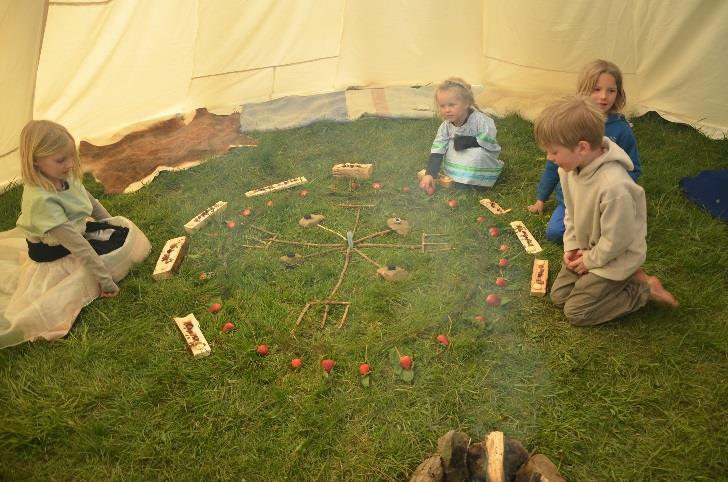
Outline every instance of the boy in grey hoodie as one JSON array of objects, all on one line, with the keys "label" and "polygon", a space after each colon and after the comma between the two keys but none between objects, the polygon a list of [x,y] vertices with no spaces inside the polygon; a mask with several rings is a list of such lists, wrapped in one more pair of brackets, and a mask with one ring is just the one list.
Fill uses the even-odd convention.
[{"label": "boy in grey hoodie", "polygon": [[565,218],[564,251],[562,267],[552,287],[551,298],[555,305],[563,308],[568,321],[577,326],[591,326],[604,323],[637,310],[651,300],[677,307],[678,303],[655,276],[649,276],[641,268],[646,256],[646,207],[644,190],[629,177],[628,173],[633,167],[630,157],[616,144],[604,135],[604,115],[592,101],[585,97],[569,97],[560,100],[546,108],[536,119],[534,129],[536,140],[549,159],[557,165],[566,208]]}]

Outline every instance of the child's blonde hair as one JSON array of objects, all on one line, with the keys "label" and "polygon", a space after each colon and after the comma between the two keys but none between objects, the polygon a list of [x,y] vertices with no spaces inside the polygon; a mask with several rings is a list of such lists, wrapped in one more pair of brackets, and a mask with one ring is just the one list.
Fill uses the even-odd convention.
[{"label": "child's blonde hair", "polygon": [[610,109],[609,113],[614,113],[621,112],[626,103],[626,95],[623,86],[623,79],[621,71],[617,65],[607,60],[597,59],[584,66],[577,82],[577,94],[587,96],[591,94],[601,74],[610,74],[615,80],[617,90],[617,94],[614,103]]},{"label": "child's blonde hair", "polygon": [[451,77],[439,83],[436,88],[434,93],[435,109],[437,113],[438,107],[437,93],[448,90],[456,90],[461,99],[468,103],[468,105],[476,110],[481,111],[475,101],[471,85],[461,78],[457,77]]},{"label": "child's blonde hair", "polygon": [[30,122],[21,130],[20,142],[21,172],[22,178],[25,184],[41,187],[46,190],[51,191],[57,190],[52,181],[45,176],[35,165],[35,161],[42,158],[57,154],[72,145],[74,162],[71,172],[73,178],[82,179],[82,171],[78,152],[74,138],[65,127],[57,123],[46,120],[35,120]]},{"label": "child's blonde hair", "polygon": [[536,141],[540,148],[544,150],[557,145],[571,149],[575,148],[580,141],[587,141],[594,148],[601,145],[604,134],[605,116],[590,98],[581,96],[571,96],[562,98],[548,106],[536,119],[534,125],[534,133]]}]

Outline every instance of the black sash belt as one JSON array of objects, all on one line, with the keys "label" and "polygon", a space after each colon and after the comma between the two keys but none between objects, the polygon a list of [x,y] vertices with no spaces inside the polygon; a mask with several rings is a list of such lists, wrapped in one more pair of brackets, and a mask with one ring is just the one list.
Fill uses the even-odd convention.
[{"label": "black sash belt", "polygon": [[[86,222],[86,233],[90,233],[108,229],[114,230],[109,239],[105,241],[92,239],[88,241],[97,254],[102,255],[113,251],[123,246],[129,231],[127,227],[121,227],[102,222]],[[49,262],[58,260],[70,254],[70,251],[61,245],[51,246],[41,242],[34,243],[27,240],[29,257],[34,261],[39,262]]]}]

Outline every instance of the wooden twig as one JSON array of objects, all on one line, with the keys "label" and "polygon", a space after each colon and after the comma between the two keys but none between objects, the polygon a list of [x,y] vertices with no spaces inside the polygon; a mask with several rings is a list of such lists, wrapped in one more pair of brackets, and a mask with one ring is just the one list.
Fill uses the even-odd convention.
[{"label": "wooden twig", "polygon": [[274,233],[263,228],[253,225],[249,226],[254,229],[265,233],[271,235],[276,235],[276,233]]},{"label": "wooden twig", "polygon": [[306,255],[300,256],[303,258],[307,258],[317,256],[334,251],[340,251],[346,248],[344,247],[346,246],[339,246],[337,247],[331,248],[320,251]]},{"label": "wooden twig", "polygon": [[360,247],[383,247],[396,248],[415,249],[419,249],[422,247],[419,245],[407,245],[395,244],[373,243],[363,243],[358,245]]},{"label": "wooden twig", "polygon": [[336,231],[326,227],[319,223],[316,226],[329,232],[335,235],[340,237],[345,240],[347,239],[345,236],[337,232]]},{"label": "wooden twig", "polygon": [[279,239],[274,239],[273,242],[285,244],[298,245],[313,247],[344,247],[343,245],[339,244],[330,243],[326,244],[312,243],[292,241],[285,240]]},{"label": "wooden twig", "polygon": [[305,314],[308,310],[312,304],[312,302],[308,302],[304,307],[298,317],[295,324],[296,326],[300,325],[301,322]]},{"label": "wooden twig", "polygon": [[341,272],[337,283],[327,298],[329,299],[333,298],[336,293],[343,282],[346,272],[348,268],[351,257],[351,248],[347,248],[346,254],[345,255],[345,259],[343,268]]},{"label": "wooden twig", "polygon": [[355,248],[354,247],[354,251],[366,260],[373,264],[378,268],[382,268],[382,265],[378,264],[378,263],[371,259],[361,251],[359,249]]},{"label": "wooden twig", "polygon": [[389,233],[393,231],[390,229],[386,229],[388,230],[385,230],[373,233],[354,241],[354,244],[360,243],[362,241],[375,237],[381,236]]},{"label": "wooden twig", "polygon": [[356,212],[356,216],[354,226],[352,230],[352,237],[356,232],[360,220],[360,216],[361,208],[358,208]]},{"label": "wooden twig", "polygon": [[377,205],[373,204],[339,204],[338,207],[353,208],[371,207],[375,207]]},{"label": "wooden twig", "polygon": [[338,325],[337,324],[337,329],[341,329],[347,317],[348,313],[351,303],[347,303],[345,306],[343,315]]}]

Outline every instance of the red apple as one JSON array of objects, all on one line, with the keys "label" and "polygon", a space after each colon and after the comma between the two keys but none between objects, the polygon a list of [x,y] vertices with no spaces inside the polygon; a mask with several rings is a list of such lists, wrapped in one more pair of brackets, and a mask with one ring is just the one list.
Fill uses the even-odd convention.
[{"label": "red apple", "polygon": [[209,306],[208,311],[213,314],[217,313],[221,310],[222,306],[220,303],[214,303]]},{"label": "red apple", "polygon": [[402,355],[404,356],[400,356],[400,358],[399,362],[401,367],[405,370],[411,370],[412,368],[412,362],[413,364],[412,358],[408,355]]},{"label": "red apple", "polygon": [[295,369],[299,368],[302,364],[302,360],[300,358],[296,358],[291,360],[291,367]]},{"label": "red apple", "polygon": [[490,293],[486,298],[486,303],[492,306],[499,306],[501,302],[500,297],[496,294],[494,293]]},{"label": "red apple", "polygon": [[406,185],[404,187],[403,185],[402,191],[405,193],[409,193],[410,191],[410,187]]},{"label": "red apple", "polygon": [[272,207],[273,205],[273,201],[271,200],[267,200],[266,202],[266,206],[268,207]]},{"label": "red apple", "polygon": [[265,344],[260,344],[262,345],[258,345],[256,349],[256,353],[262,357],[263,357],[267,356],[269,352],[269,347]]},{"label": "red apple", "polygon": [[501,277],[497,277],[495,283],[496,285],[500,287],[504,287],[507,285],[507,281],[505,278]]},{"label": "red apple", "polygon": [[437,341],[443,345],[443,346],[447,346],[449,345],[449,341],[445,334],[441,334],[436,337]]},{"label": "red apple", "polygon": [[498,265],[501,267],[507,267],[509,264],[508,260],[504,258],[501,258],[499,261]]},{"label": "red apple", "polygon": [[326,373],[329,374],[333,368],[336,362],[332,359],[323,359],[321,362],[321,366]]},{"label": "red apple", "polygon": [[359,187],[359,185],[357,181],[351,181],[351,189],[358,189]]},{"label": "red apple", "polygon": [[242,215],[246,217],[250,216],[252,212],[251,208],[247,207],[241,213]]},{"label": "red apple", "polygon": [[375,190],[380,190],[382,186],[381,185],[379,182],[376,182],[372,184],[372,188]]},{"label": "red apple", "polygon": [[484,223],[486,221],[486,217],[484,215],[480,215],[476,218],[476,222],[480,224]]},{"label": "red apple", "polygon": [[307,196],[309,193],[310,192],[304,189],[299,192],[299,196],[303,198]]},{"label": "red apple", "polygon": [[200,272],[198,278],[199,280],[204,281],[204,280],[208,279],[208,274],[205,272]]},{"label": "red apple", "polygon": [[454,209],[455,208],[458,206],[458,201],[455,199],[451,199],[447,201],[447,202],[450,207]]},{"label": "red apple", "polygon": [[359,367],[359,372],[361,376],[365,376],[369,374],[370,372],[370,367],[368,363],[362,363]]},{"label": "red apple", "polygon": [[235,228],[236,227],[236,223],[234,220],[230,220],[226,222],[226,224],[227,228],[231,230]]},{"label": "red apple", "polygon": [[489,233],[491,237],[496,237],[500,234],[500,230],[496,227],[493,227],[489,228]]},{"label": "red apple", "polygon": [[485,321],[485,317],[482,315],[476,315],[474,318],[476,321],[483,322]]},{"label": "red apple", "polygon": [[436,190],[434,186],[430,186],[426,188],[426,193],[431,196],[436,192]]},{"label": "red apple", "polygon": [[503,244],[499,248],[499,250],[503,252],[508,250],[509,248],[508,246]]},{"label": "red apple", "polygon": [[227,322],[223,325],[222,330],[223,333],[227,333],[229,332],[235,328],[235,325],[231,322]]}]

